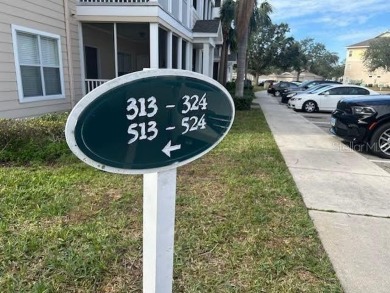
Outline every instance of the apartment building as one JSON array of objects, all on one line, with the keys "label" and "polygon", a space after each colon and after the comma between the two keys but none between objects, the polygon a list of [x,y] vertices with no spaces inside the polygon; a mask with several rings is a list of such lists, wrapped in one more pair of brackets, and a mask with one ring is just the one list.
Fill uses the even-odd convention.
[{"label": "apartment building", "polygon": [[344,82],[348,83],[352,83],[366,85],[370,85],[382,87],[386,87],[390,86],[390,73],[385,71],[384,69],[378,69],[374,71],[370,71],[364,64],[363,57],[364,53],[369,47],[371,42],[377,38],[384,37],[390,37],[390,32],[386,32],[379,35],[374,38],[370,39],[351,45],[347,47],[347,52],[345,68],[344,77]]},{"label": "apartment building", "polygon": [[0,3],[0,118],[11,118],[35,116],[53,112],[70,110],[85,94],[106,81],[125,74],[149,68],[175,68],[196,71],[215,78],[218,66],[218,53],[216,49],[222,42],[221,24],[218,18],[221,1],[207,0],[33,0],[15,1],[7,0]]}]

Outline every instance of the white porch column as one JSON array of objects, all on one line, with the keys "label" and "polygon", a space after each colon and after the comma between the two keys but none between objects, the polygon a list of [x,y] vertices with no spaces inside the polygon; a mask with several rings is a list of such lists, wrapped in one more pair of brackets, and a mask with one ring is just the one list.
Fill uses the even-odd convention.
[{"label": "white porch column", "polygon": [[209,69],[209,75],[212,79],[213,78],[213,74],[214,62],[214,50],[215,48],[211,46],[210,49],[210,54]]},{"label": "white porch column", "polygon": [[183,1],[179,1],[178,6],[179,4],[179,16],[178,14],[179,21],[183,23]]},{"label": "white porch column", "polygon": [[114,51],[115,73],[115,77],[118,77],[118,56],[117,39],[117,25],[118,24],[114,23]]},{"label": "white porch column", "polygon": [[177,48],[178,53],[177,56],[177,65],[178,69],[182,69],[182,38],[180,37],[178,37],[177,43],[178,41]]},{"label": "white porch column", "polygon": [[150,23],[149,28],[150,26],[150,42],[149,40],[150,46],[150,68],[159,68],[159,27],[157,23]]},{"label": "white porch column", "polygon": [[195,71],[199,73],[202,73],[202,50],[198,49],[196,49],[196,58]]},{"label": "white porch column", "polygon": [[202,73],[207,76],[210,76],[210,48],[209,44],[205,43],[203,45],[203,71]]},{"label": "white porch column", "polygon": [[83,97],[86,93],[86,85],[85,83],[86,75],[85,60],[84,47],[83,32],[82,25],[79,21],[78,24],[78,30],[79,44],[80,64],[80,70],[82,79],[81,88]]},{"label": "white porch column", "polygon": [[200,19],[205,19],[203,18],[204,8],[204,1],[202,0],[200,1],[198,1],[199,7],[198,5],[198,9],[197,9],[199,13]]},{"label": "white porch column", "polygon": [[167,53],[167,68],[172,68],[172,43],[173,35],[171,31],[168,31],[167,34],[167,49],[166,47]]},{"label": "white porch column", "polygon": [[186,50],[187,50],[186,57],[187,58],[186,63],[186,69],[192,71],[192,67],[193,51],[193,47],[192,43],[188,42],[187,41],[187,45]]},{"label": "white porch column", "polygon": [[187,0],[187,26],[190,28],[194,27],[193,26],[192,20],[193,22],[193,20],[191,16],[192,16],[192,2],[191,0]]},{"label": "white porch column", "polygon": [[228,63],[227,77],[227,81],[232,81],[232,75],[233,69],[233,65],[229,64]]}]

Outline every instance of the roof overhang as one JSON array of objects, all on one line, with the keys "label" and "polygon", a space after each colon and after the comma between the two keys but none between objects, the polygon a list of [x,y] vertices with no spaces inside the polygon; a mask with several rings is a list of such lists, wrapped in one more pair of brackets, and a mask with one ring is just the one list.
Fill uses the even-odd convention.
[{"label": "roof overhang", "polygon": [[212,46],[214,47],[223,43],[222,29],[221,24],[219,20],[198,20],[193,29],[193,43],[196,44],[202,44],[207,43]]},{"label": "roof overhang", "polygon": [[348,46],[345,48],[350,49],[358,49],[361,48],[359,49],[365,48],[369,48],[369,46],[367,45],[363,45],[365,46]]}]

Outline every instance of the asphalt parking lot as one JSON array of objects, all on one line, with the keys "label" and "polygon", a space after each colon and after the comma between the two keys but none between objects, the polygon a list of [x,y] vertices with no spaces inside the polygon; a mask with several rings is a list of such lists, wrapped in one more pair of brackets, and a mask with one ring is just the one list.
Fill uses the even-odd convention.
[{"label": "asphalt parking lot", "polygon": [[[342,142],[341,138],[339,144],[334,146],[341,151],[347,152],[354,151],[358,152],[369,160],[373,162],[386,171],[390,173],[390,160],[371,155],[365,148],[364,146],[355,145],[353,146],[346,142]],[[325,132],[332,135],[329,131],[330,127],[330,119],[331,113],[324,112],[308,113],[301,112],[297,112],[305,118],[308,122],[313,124],[317,126]],[[287,108],[286,104],[279,103],[282,106]],[[290,110],[293,111],[295,110]]]}]

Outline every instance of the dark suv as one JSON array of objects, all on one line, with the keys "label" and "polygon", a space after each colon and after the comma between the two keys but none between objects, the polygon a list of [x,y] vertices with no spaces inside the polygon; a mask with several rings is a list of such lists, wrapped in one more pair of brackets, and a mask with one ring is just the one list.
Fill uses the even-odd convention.
[{"label": "dark suv", "polygon": [[293,88],[287,88],[280,91],[281,101],[283,103],[288,103],[288,100],[293,96],[300,92],[306,91],[307,90],[317,85],[322,84],[341,84],[341,82],[324,80],[313,80],[311,81],[307,81],[299,85],[299,87]]},{"label": "dark suv", "polygon": [[331,132],[336,135],[348,141],[355,143],[363,143],[367,145],[368,149],[376,155],[381,157],[390,159],[390,95],[376,95],[378,96],[351,98],[343,99],[338,102],[337,109],[332,113],[331,120]]},{"label": "dark suv", "polygon": [[280,81],[280,82],[272,84],[267,91],[269,93],[274,95],[275,96],[279,96],[282,90],[287,89],[294,89],[298,88],[298,85],[294,83],[285,81]]}]

